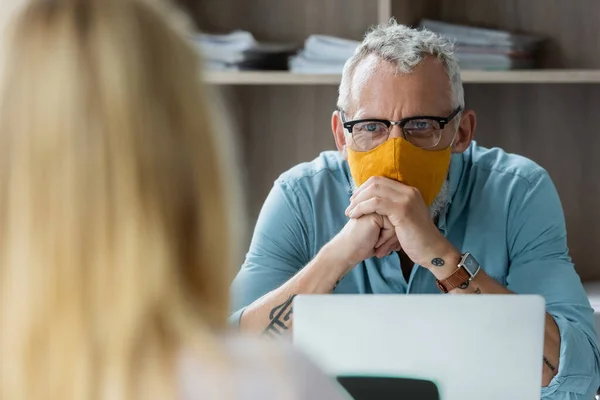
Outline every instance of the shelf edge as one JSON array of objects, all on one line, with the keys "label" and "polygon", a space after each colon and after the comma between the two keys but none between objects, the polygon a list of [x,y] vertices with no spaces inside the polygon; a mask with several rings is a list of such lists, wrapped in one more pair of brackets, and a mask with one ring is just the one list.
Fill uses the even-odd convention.
[{"label": "shelf edge", "polygon": [[[527,83],[567,84],[572,83],[600,83],[600,70],[538,70],[516,71],[484,71],[466,70],[462,72],[463,83],[467,84],[478,83],[494,84]],[[334,74],[296,74],[284,71],[261,71],[223,72],[209,71],[204,74],[205,81],[210,84],[223,85],[338,85],[342,75]]]}]

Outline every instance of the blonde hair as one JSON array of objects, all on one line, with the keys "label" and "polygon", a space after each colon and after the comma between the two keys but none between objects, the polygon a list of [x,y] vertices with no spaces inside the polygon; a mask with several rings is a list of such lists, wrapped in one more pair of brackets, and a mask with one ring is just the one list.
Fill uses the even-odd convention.
[{"label": "blonde hair", "polygon": [[185,347],[195,348],[206,359],[218,360],[219,351],[213,333],[225,329],[232,258],[238,253],[232,236],[230,207],[237,196],[234,187],[222,184],[233,179],[219,137],[227,133],[221,125],[213,124],[201,79],[198,57],[176,25],[167,21],[165,6],[140,0],[33,0],[18,14],[10,31],[3,75],[0,79],[0,330],[0,399],[93,399],[104,400],[171,398],[177,395],[175,376],[178,352]]}]

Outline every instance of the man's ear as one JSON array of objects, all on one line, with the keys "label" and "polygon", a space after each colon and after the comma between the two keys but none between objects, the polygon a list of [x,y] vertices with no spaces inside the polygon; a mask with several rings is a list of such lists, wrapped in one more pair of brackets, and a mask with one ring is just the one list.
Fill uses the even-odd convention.
[{"label": "man's ear", "polygon": [[452,153],[461,153],[467,150],[471,143],[473,139],[475,133],[476,125],[476,113],[472,110],[466,110],[462,112],[461,118],[452,149]]},{"label": "man's ear", "polygon": [[347,156],[346,141],[345,131],[341,117],[340,111],[333,111],[331,124],[332,126],[332,131],[336,145],[337,149],[342,153],[343,157],[347,160]]}]

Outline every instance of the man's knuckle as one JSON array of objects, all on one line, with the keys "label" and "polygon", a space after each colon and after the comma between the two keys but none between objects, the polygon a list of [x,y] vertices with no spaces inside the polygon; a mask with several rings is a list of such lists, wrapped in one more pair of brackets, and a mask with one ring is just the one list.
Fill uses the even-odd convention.
[{"label": "man's knuckle", "polygon": [[411,198],[410,195],[402,195],[398,197],[397,201],[396,201],[399,206],[399,207],[403,208],[407,206],[410,202]]}]

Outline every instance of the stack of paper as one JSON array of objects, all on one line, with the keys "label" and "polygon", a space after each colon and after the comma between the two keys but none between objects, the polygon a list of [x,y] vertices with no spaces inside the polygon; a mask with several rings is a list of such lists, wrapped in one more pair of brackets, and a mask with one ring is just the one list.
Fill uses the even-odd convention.
[{"label": "stack of paper", "polygon": [[289,63],[289,68],[292,72],[297,73],[330,74],[340,74],[345,63],[353,54],[360,42],[336,37],[321,35],[311,35],[305,42],[304,49],[297,55],[290,58]]},{"label": "stack of paper", "polygon": [[256,45],[256,40],[250,32],[242,31],[237,30],[225,35],[201,34],[194,35],[193,41],[204,56],[206,68],[213,70],[239,70],[239,64],[243,62],[245,58],[244,53]]},{"label": "stack of paper", "polygon": [[242,31],[235,31],[228,34],[222,35],[198,34],[193,39],[200,51],[204,55],[206,67],[211,70],[286,70],[289,57],[297,52],[297,46],[293,44],[277,43],[258,43],[250,32]]},{"label": "stack of paper", "polygon": [[495,70],[528,69],[535,67],[534,56],[544,38],[537,36],[511,33],[506,31],[488,29],[458,25],[428,20],[423,20],[419,26],[454,40],[456,47],[456,53],[461,69]]}]

